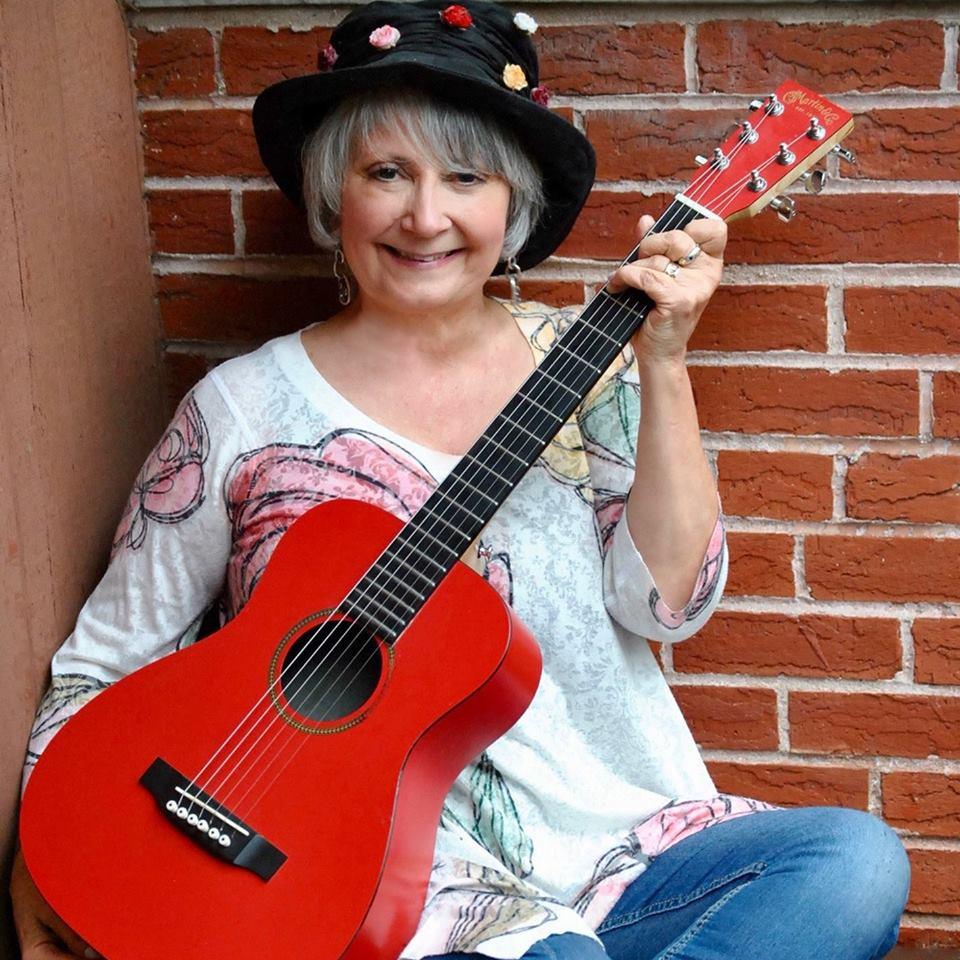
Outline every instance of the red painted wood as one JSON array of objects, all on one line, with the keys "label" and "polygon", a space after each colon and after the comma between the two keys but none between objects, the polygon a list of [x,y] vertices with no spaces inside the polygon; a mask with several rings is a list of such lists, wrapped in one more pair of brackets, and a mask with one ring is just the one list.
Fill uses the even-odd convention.
[{"label": "red painted wood", "polygon": [[398,640],[392,673],[360,723],[327,735],[307,734],[277,720],[260,747],[282,728],[286,760],[295,746],[299,751],[254,809],[241,802],[242,788],[231,794],[212,789],[217,798],[289,856],[269,882],[210,856],[168,824],[138,778],[157,755],[192,777],[267,689],[269,660],[288,629],[311,613],[336,606],[400,528],[402,522],[375,507],[346,500],[323,504],[304,515],[284,536],[248,605],[227,627],[192,647],[147,666],[107,689],[77,714],[49,744],[27,786],[21,818],[21,841],[27,866],[41,891],[67,923],[110,960],[249,960],[302,954],[332,960],[348,952],[350,960],[395,957],[414,931],[425,894],[439,812],[449,785],[466,763],[516,721],[533,697],[539,677],[540,655],[531,635],[494,590],[469,568],[459,563]]}]

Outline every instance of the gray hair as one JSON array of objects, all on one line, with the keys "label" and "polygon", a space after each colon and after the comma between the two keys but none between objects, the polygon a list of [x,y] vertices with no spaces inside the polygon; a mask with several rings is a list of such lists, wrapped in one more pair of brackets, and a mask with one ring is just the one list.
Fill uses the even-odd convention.
[{"label": "gray hair", "polygon": [[357,146],[367,144],[378,129],[400,129],[418,151],[441,169],[483,172],[503,176],[511,191],[501,260],[514,256],[524,247],[537,222],[545,204],[539,169],[512,131],[493,116],[438,101],[414,89],[402,89],[388,93],[370,92],[349,97],[331,111],[305,141],[301,157],[304,174],[303,191],[311,238],[320,248],[333,249],[340,243],[338,227],[344,173]]}]

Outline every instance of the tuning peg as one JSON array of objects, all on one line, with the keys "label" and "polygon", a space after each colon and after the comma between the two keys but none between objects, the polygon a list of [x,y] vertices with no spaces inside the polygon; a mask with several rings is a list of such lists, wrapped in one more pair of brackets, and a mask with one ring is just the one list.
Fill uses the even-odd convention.
[{"label": "tuning peg", "polygon": [[787,142],[780,142],[778,154],[776,158],[776,162],[782,165],[792,165],[796,160],[796,156],[789,148]]},{"label": "tuning peg", "polygon": [[712,158],[710,162],[715,167],[720,170],[726,169],[730,163],[730,159],[723,152],[722,148],[716,147],[713,152]]},{"label": "tuning peg", "polygon": [[763,101],[759,99],[755,99],[749,102],[748,108],[752,113],[759,109],[763,106]]},{"label": "tuning peg", "polygon": [[826,130],[817,118],[813,117],[811,120],[810,125],[807,131],[807,137],[814,140],[822,140],[826,134]]},{"label": "tuning peg", "polygon": [[739,137],[740,142],[750,144],[756,143],[759,138],[759,133],[753,127],[749,121],[738,121],[737,126],[742,128]]},{"label": "tuning peg", "polygon": [[784,222],[788,222],[793,219],[796,214],[796,205],[792,198],[785,196],[779,196],[770,202],[770,206]]},{"label": "tuning peg", "polygon": [[836,155],[843,161],[853,164],[857,164],[857,158],[855,153],[837,144],[832,148],[830,152]]},{"label": "tuning peg", "polygon": [[709,162],[707,158],[701,155],[696,155],[694,159],[696,164],[699,166],[703,166]]},{"label": "tuning peg", "polygon": [[763,108],[768,115],[778,116],[784,112],[784,105],[777,97],[775,92],[765,99],[753,99],[748,105],[750,111],[754,112],[759,109]]},{"label": "tuning peg", "polygon": [[827,171],[820,169],[804,172],[800,178],[808,192],[812,194],[819,194],[823,189],[827,176]]},{"label": "tuning peg", "polygon": [[760,175],[759,170],[751,170],[750,179],[747,185],[750,190],[757,193],[763,192],[767,186],[767,181]]}]

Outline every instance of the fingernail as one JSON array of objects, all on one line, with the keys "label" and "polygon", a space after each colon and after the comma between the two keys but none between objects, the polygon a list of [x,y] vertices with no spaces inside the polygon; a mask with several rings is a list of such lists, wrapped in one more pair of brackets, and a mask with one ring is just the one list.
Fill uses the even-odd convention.
[{"label": "fingernail", "polygon": [[96,960],[96,958],[101,958],[101,955],[91,947],[87,946],[84,951],[84,957],[90,960]]}]

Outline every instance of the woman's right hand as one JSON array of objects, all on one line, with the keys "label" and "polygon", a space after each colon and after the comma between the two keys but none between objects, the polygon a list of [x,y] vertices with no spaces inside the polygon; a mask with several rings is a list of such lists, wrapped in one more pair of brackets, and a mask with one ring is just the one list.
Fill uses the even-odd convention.
[{"label": "woman's right hand", "polygon": [[13,908],[13,914],[23,960],[68,960],[98,956],[86,943],[59,918],[40,893],[27,870],[21,853],[18,848],[12,867],[10,892]]}]

